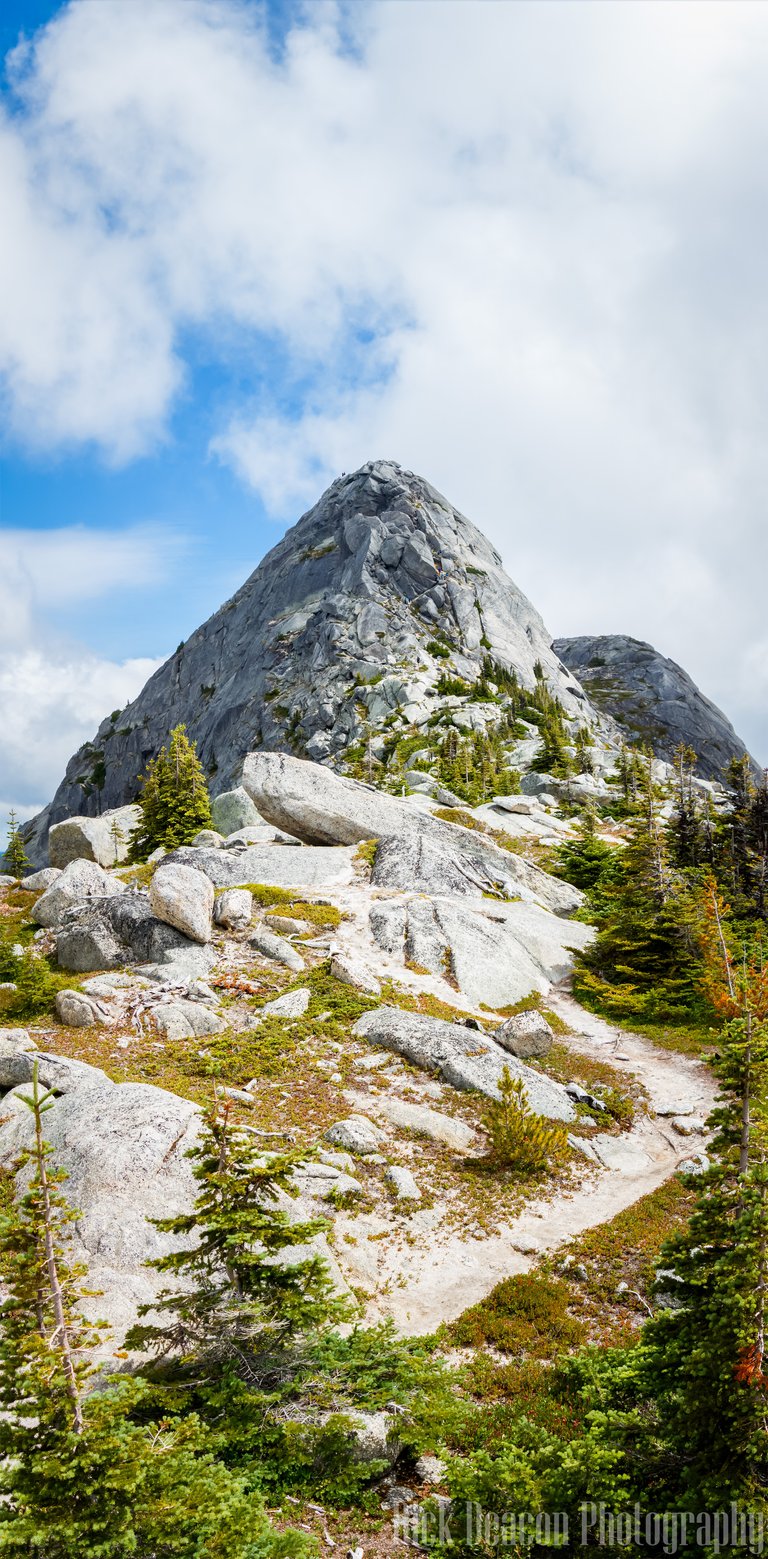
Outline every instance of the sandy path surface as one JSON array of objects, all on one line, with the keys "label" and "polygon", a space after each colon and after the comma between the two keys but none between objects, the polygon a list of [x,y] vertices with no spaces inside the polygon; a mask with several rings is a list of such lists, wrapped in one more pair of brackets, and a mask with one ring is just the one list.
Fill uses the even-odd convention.
[{"label": "sandy path surface", "polygon": [[370,1291],[369,1319],[391,1317],[405,1332],[427,1333],[485,1296],[501,1278],[528,1270],[538,1254],[556,1250],[580,1232],[603,1223],[664,1182],[683,1161],[702,1149],[705,1137],[695,1124],[708,1114],[715,1097],[714,1082],[701,1061],[655,1048],[650,1042],[586,1012],[565,991],[552,991],[546,1003],[566,1020],[575,1033],[566,1041],[573,1049],[603,1059],[641,1081],[649,1096],[649,1113],[640,1115],[630,1133],[599,1139],[606,1163],[585,1166],[578,1185],[566,1193],[535,1199],[522,1214],[488,1238],[469,1237],[448,1226],[443,1203],[415,1213],[388,1239],[386,1221],[375,1214],[337,1220],[339,1259],[349,1282]]}]

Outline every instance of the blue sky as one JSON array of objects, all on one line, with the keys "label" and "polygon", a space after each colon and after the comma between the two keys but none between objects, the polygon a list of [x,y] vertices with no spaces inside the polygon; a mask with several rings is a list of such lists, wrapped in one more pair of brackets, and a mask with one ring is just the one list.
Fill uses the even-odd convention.
[{"label": "blue sky", "polygon": [[764,406],[768,384],[764,263],[768,201],[768,12],[741,2],[658,7],[533,0],[363,0],[263,6],[256,0],[72,0],[68,6],[10,1],[0,19],[0,49],[7,61],[0,126],[0,190],[15,244],[0,261],[0,375],[3,412],[0,556],[0,808],[30,813],[50,796],[72,751],[241,580],[338,471],[383,456],[423,472],[488,533],[554,633],[629,631],[679,660],[727,712],[759,758],[768,759]]}]

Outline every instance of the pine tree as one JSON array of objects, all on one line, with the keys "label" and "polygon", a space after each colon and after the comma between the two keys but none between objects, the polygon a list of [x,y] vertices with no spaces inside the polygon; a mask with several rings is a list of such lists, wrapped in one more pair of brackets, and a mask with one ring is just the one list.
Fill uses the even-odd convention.
[{"label": "pine tree", "polygon": [[9,814],[8,831],[8,841],[4,863],[8,871],[16,878],[21,878],[32,866],[26,854],[22,838],[19,829],[14,809],[11,809]]},{"label": "pine tree", "polygon": [[578,997],[615,1017],[680,1019],[689,1015],[697,1003],[696,956],[689,929],[690,910],[686,883],[677,881],[670,867],[665,833],[659,815],[659,798],[653,781],[650,756],[642,761],[637,808],[630,821],[626,847],[619,853],[603,885],[601,900],[604,917],[596,940],[579,959],[573,988]]},{"label": "pine tree", "polygon": [[697,759],[696,753],[684,743],[679,743],[674,755],[675,781],[675,808],[669,825],[668,834],[671,855],[676,865],[682,868],[699,866],[703,851],[702,829],[700,812],[693,786],[693,777]]},{"label": "pine tree", "polygon": [[86,1294],[83,1269],[70,1261],[65,1250],[67,1231],[80,1215],[70,1208],[59,1188],[66,1177],[50,1165],[50,1149],[43,1137],[42,1118],[56,1104],[53,1094],[40,1088],[35,1068],[31,1094],[21,1096],[34,1117],[34,1146],[16,1163],[16,1172],[32,1167],[26,1193],[0,1216],[0,1266],[6,1295],[0,1315],[0,1554],[22,1559],[126,1559],[269,1559],[306,1553],[307,1545],[298,1533],[275,1534],[260,1499],[249,1492],[247,1484],[215,1459],[211,1434],[194,1414],[147,1422],[147,1387],[140,1381],[122,1377],[93,1389],[91,1354],[101,1329],[84,1321],[79,1305]]},{"label": "pine tree", "polygon": [[597,835],[595,811],[589,806],[583,811],[576,837],[560,847],[556,853],[557,873],[583,891],[594,890],[614,865],[618,852]]},{"label": "pine tree", "polygon": [[131,836],[130,859],[134,861],[144,860],[159,846],[171,849],[190,842],[201,829],[211,826],[211,811],[205,775],[196,753],[196,746],[187,738],[185,725],[179,725],[171,732],[169,743],[149,764],[138,803],[142,812],[141,820]]},{"label": "pine tree", "polygon": [[714,1065],[722,1094],[709,1122],[715,1128],[709,1169],[698,1180],[699,1200],[688,1227],[667,1245],[661,1259],[678,1277],[680,1308],[662,1312],[643,1331],[643,1376],[655,1399],[660,1433],[674,1470],[674,1497],[702,1510],[736,1499],[768,1512],[768,1364],[766,1330],[768,1278],[768,947],[734,948],[727,933],[727,909],[711,878],[704,889],[705,917],[702,948],[708,997],[726,1021]]},{"label": "pine tree", "polygon": [[287,1211],[279,1205],[279,1193],[291,1192],[290,1178],[298,1160],[296,1155],[265,1153],[243,1129],[231,1125],[229,1107],[211,1108],[199,1144],[189,1152],[200,1189],[192,1213],[157,1222],[158,1229],[176,1235],[197,1236],[197,1241],[154,1262],[159,1271],[183,1278],[188,1286],[176,1291],[166,1290],[150,1308],[168,1315],[168,1324],[139,1325],[128,1338],[129,1346],[150,1347],[159,1355],[173,1354],[209,1364],[227,1361],[254,1385],[284,1369],[288,1348],[304,1335],[318,1332],[345,1317],[348,1307],[335,1298],[325,1262],[316,1254],[294,1261],[281,1259],[284,1253],[311,1240],[325,1226],[322,1220],[291,1222]]}]

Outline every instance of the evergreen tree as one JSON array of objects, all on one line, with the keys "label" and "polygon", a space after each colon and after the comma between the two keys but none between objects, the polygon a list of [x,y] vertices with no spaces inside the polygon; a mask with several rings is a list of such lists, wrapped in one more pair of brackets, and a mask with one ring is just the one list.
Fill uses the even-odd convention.
[{"label": "evergreen tree", "polygon": [[699,1178],[699,1202],[687,1228],[668,1244],[661,1259],[679,1278],[680,1308],[661,1312],[644,1330],[642,1372],[656,1399],[660,1433],[674,1462],[674,1497],[702,1509],[738,1499],[768,1511],[768,1364],[766,1334],[768,1286],[768,966],[765,947],[733,947],[726,932],[727,910],[711,878],[704,888],[703,956],[709,1000],[726,1021],[714,1065],[722,1093],[709,1122],[714,1128],[709,1169]]},{"label": "evergreen tree", "polygon": [[262,1559],[305,1552],[307,1546],[299,1534],[277,1535],[271,1528],[260,1499],[215,1459],[211,1435],[194,1415],[147,1422],[144,1384],[124,1377],[91,1391],[93,1368],[89,1357],[101,1330],[82,1319],[83,1271],[65,1253],[67,1230],[79,1216],[60,1193],[64,1175],[50,1166],[50,1149],[43,1137],[42,1118],[56,1104],[52,1093],[40,1089],[36,1068],[30,1094],[22,1096],[34,1119],[34,1144],[15,1167],[32,1169],[25,1194],[0,1217],[0,1265],[6,1294],[0,1317],[0,1554],[22,1559],[126,1559]]},{"label": "evergreen tree", "polygon": [[4,863],[8,872],[17,878],[21,878],[25,871],[29,871],[31,864],[25,852],[23,841],[18,826],[15,812],[12,808],[9,813],[8,832],[8,841]]},{"label": "evergreen tree", "polygon": [[730,810],[721,820],[717,845],[717,868],[720,881],[731,902],[734,915],[740,919],[768,919],[768,771],[763,772],[759,784],[755,783],[748,757],[732,760],[727,771],[726,786],[729,793]]},{"label": "evergreen tree", "polygon": [[595,811],[590,807],[586,807],[582,814],[576,837],[558,848],[556,855],[556,873],[583,891],[588,892],[597,888],[613,867],[618,852],[597,835]]},{"label": "evergreen tree", "polygon": [[697,757],[696,753],[684,743],[679,743],[674,755],[675,781],[675,808],[669,825],[668,836],[671,856],[676,865],[682,868],[699,866],[703,850],[701,816],[693,786],[693,778]]},{"label": "evergreen tree", "polygon": [[168,745],[149,764],[138,801],[142,813],[141,820],[131,836],[130,860],[142,861],[159,846],[171,849],[190,842],[201,829],[211,826],[211,809],[205,776],[196,752],[196,746],[187,738],[185,725],[178,725],[171,733]]},{"label": "evergreen tree", "polygon": [[690,1014],[697,1002],[696,955],[690,928],[691,911],[686,883],[676,880],[670,866],[667,844],[659,813],[659,799],[652,777],[650,757],[642,762],[637,809],[630,821],[626,847],[618,853],[602,887],[601,907],[604,912],[597,939],[578,960],[573,990],[581,999],[617,1017],[680,1019]]},{"label": "evergreen tree", "polygon": [[209,1110],[200,1142],[190,1153],[200,1190],[192,1213],[156,1222],[161,1231],[198,1239],[194,1243],[155,1261],[157,1270],[187,1279],[188,1286],[176,1291],[166,1290],[149,1309],[166,1313],[168,1324],[138,1325],[129,1337],[129,1346],[150,1347],[159,1355],[173,1354],[210,1364],[227,1361],[255,1385],[285,1371],[288,1349],[308,1334],[318,1332],[344,1318],[348,1306],[334,1297],[325,1262],[315,1254],[296,1261],[280,1259],[292,1248],[304,1244],[325,1227],[323,1221],[291,1222],[288,1212],[279,1205],[279,1193],[291,1193],[290,1177],[298,1161],[296,1155],[267,1153],[255,1146],[246,1130],[231,1125],[229,1107]]}]

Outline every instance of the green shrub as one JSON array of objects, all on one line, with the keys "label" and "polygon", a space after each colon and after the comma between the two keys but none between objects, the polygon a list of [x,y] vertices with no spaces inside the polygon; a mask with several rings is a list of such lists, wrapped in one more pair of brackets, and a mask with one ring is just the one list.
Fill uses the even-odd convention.
[{"label": "green shrub", "polygon": [[451,1340],[462,1346],[478,1347],[489,1345],[504,1353],[529,1355],[539,1358],[550,1358],[562,1349],[579,1344],[585,1336],[584,1325],[568,1313],[569,1289],[565,1281],[531,1274],[522,1274],[505,1279],[482,1301],[465,1312],[449,1328]]},{"label": "green shrub", "polygon": [[567,1128],[563,1122],[549,1120],[536,1114],[530,1107],[522,1080],[511,1076],[509,1068],[505,1066],[500,1085],[501,1100],[492,1102],[486,1113],[484,1123],[491,1141],[491,1158],[498,1166],[514,1169],[524,1174],[538,1174],[565,1157],[567,1150]]}]

